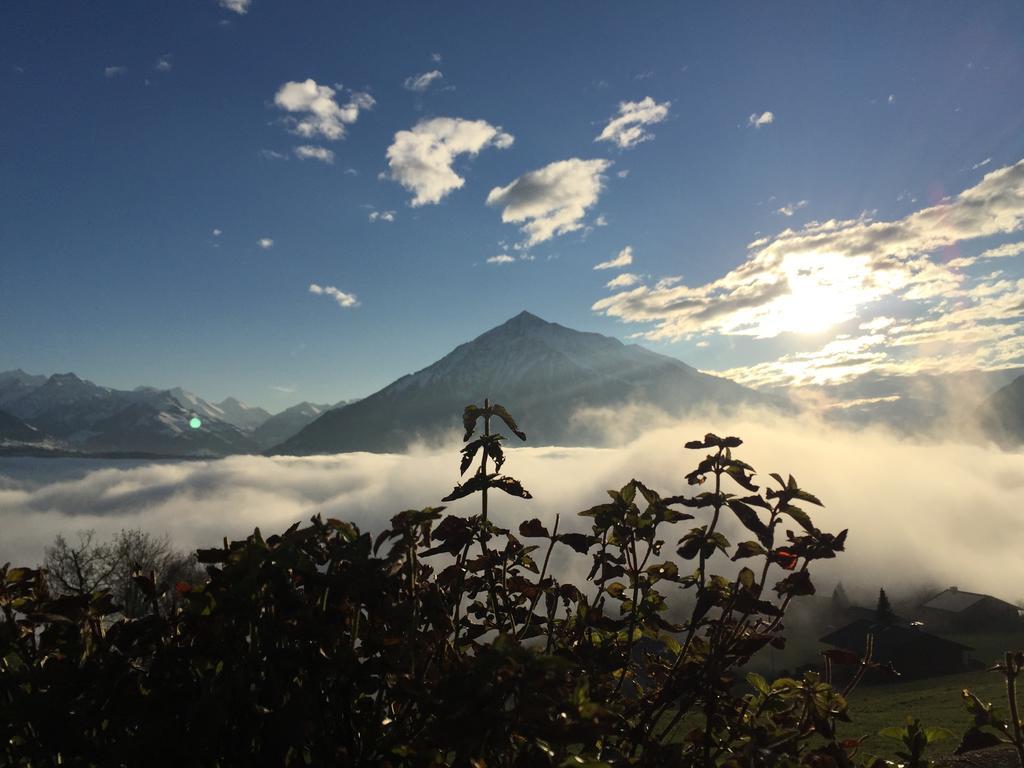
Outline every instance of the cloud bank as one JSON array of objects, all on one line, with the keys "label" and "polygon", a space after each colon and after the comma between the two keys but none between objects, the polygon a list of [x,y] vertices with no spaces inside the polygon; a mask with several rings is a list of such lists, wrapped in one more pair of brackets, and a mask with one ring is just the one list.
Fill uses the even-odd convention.
[{"label": "cloud bank", "polygon": [[[1017,501],[1024,488],[1022,455],[957,444],[918,445],[881,431],[850,433],[813,421],[713,418],[673,422],[641,409],[581,413],[578,418],[602,430],[617,448],[511,448],[506,470],[523,481],[536,499],[528,502],[496,495],[491,504],[493,520],[510,528],[532,516],[550,522],[560,512],[562,530],[584,530],[586,522],[575,513],[605,500],[604,489],[618,488],[634,477],[665,493],[693,492],[681,478],[703,454],[682,449],[682,443],[707,431],[740,435],[746,443],[736,453],[760,471],[756,482],[766,482],[768,472],[790,473],[825,502],[825,510],[812,510],[816,524],[824,530],[850,529],[847,552],[836,560],[818,564],[816,583],[825,590],[838,579],[870,589],[929,584],[942,587],[952,584],[1015,601],[1024,596],[1024,564],[1018,554],[1024,526]],[[456,445],[447,450],[398,455],[351,454],[305,458],[236,457],[201,462],[107,462],[7,459],[0,461],[0,562],[36,563],[52,536],[94,527],[103,537],[130,526],[168,534],[182,548],[216,545],[223,537],[240,538],[259,525],[266,535],[316,514],[352,520],[365,530],[378,531],[395,511],[437,504],[458,480]],[[643,427],[643,436],[630,440],[616,432],[626,424]],[[451,504],[451,511],[467,515],[477,508],[472,500]],[[742,534],[731,520],[725,532],[735,543]],[[571,561],[585,569],[585,557]]]}]

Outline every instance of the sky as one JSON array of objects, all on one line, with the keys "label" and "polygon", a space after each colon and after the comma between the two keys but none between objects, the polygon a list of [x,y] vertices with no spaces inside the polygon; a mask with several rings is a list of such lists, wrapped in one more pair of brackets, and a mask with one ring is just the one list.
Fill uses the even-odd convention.
[{"label": "sky", "polygon": [[109,387],[183,386],[211,400],[232,395],[275,411],[301,400],[332,402],[368,394],[526,309],[550,321],[631,341],[754,386],[825,384],[858,376],[1024,366],[1024,6],[1019,2],[677,2],[369,3],[269,0],[74,2],[11,0],[0,9],[0,370],[20,367],[35,374],[71,371]]}]

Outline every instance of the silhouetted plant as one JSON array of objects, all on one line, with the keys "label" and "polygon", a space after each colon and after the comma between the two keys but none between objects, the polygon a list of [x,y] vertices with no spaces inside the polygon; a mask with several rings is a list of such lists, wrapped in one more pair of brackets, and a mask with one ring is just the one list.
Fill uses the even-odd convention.
[{"label": "silhouetted plant", "polygon": [[[800,503],[821,505],[790,476],[771,475],[776,487],[764,489],[754,483],[754,469],[732,454],[742,441],[710,434],[686,446],[704,454],[687,478],[696,495],[662,495],[636,479],[608,492],[609,500],[582,512],[583,532],[526,518],[514,532],[496,525],[488,507],[488,490],[530,499],[519,480],[500,474],[506,457],[490,420],[498,418],[520,439],[526,438],[505,408],[487,402],[467,408],[460,475],[478,462],[475,472],[443,500],[450,503],[480,493],[480,513],[463,517],[438,506],[399,512],[375,538],[348,522],[319,518],[266,539],[258,529],[246,539],[197,552],[208,574],[201,582],[176,584],[180,607],[158,611],[163,586],[143,573],[135,582],[152,603],[149,615],[112,621],[118,607],[106,591],[53,598],[42,570],[3,568],[0,576],[0,765],[121,765],[582,766],[854,766],[859,740],[836,740],[836,722],[848,719],[846,699],[816,672],[770,682],[753,673],[741,679],[738,670],[765,646],[783,647],[783,615],[793,599],[814,593],[810,565],[843,551],[846,535],[820,532]],[[552,570],[563,557],[585,556],[590,566],[585,585],[559,582]],[[678,623],[667,620],[669,603],[681,600],[693,607]],[[736,528],[746,533],[736,545],[725,534]]]},{"label": "silhouetted plant", "polygon": [[1004,677],[1006,685],[1006,698],[1009,710],[1009,719],[1004,718],[998,709],[990,703],[986,703],[967,688],[961,692],[966,709],[973,718],[973,722],[965,732],[956,751],[959,754],[1002,744],[1012,744],[1016,751],[1020,765],[1024,767],[1024,722],[1021,718],[1015,680],[1024,672],[1024,651],[1005,652],[1003,661],[992,666],[989,670],[1000,672]]}]

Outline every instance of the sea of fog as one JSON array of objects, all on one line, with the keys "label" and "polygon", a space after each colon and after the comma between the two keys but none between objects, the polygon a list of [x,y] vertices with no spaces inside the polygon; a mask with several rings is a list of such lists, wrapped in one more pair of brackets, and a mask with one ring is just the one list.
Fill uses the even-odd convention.
[{"label": "sea of fog", "polygon": [[[1024,599],[1024,455],[976,445],[912,442],[883,431],[847,432],[809,419],[780,421],[768,417],[672,422],[633,409],[583,414],[591,422],[606,423],[609,448],[521,448],[510,450],[505,471],[519,478],[536,498],[526,501],[501,495],[491,503],[492,517],[508,527],[532,516],[550,522],[560,512],[562,530],[583,530],[587,522],[574,513],[605,500],[604,489],[619,487],[634,476],[666,495],[689,491],[683,478],[702,453],[682,449],[684,442],[711,430],[744,438],[737,455],[752,464],[766,483],[769,472],[790,473],[827,505],[822,510],[808,508],[822,530],[850,529],[846,554],[815,569],[823,590],[841,579],[848,590],[868,601],[881,585],[894,594],[916,586],[951,586],[993,594],[1013,602]],[[436,505],[458,480],[458,444],[444,450],[414,450],[405,455],[349,454],[302,458],[239,456],[207,461],[169,461],[0,458],[0,562],[35,565],[54,536],[93,528],[101,537],[135,527],[169,536],[182,549],[216,545],[223,537],[240,538],[259,526],[266,535],[318,514],[352,520],[365,530],[377,531],[398,510]],[[450,509],[470,512],[476,505],[473,499],[456,502]],[[573,569],[586,569],[586,558],[575,557]],[[741,537],[735,526],[727,532],[735,543]],[[621,436],[639,428],[640,437]]]}]

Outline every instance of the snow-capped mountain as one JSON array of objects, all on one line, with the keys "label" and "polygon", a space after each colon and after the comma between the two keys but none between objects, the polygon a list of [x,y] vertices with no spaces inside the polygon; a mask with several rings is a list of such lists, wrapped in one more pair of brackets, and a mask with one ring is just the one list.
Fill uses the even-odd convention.
[{"label": "snow-capped mountain", "polygon": [[[180,455],[218,455],[254,451],[259,447],[245,432],[227,421],[216,407],[184,390],[162,390],[150,387],[141,387],[128,391],[99,386],[72,373],[56,374],[49,377],[34,377],[19,371],[0,373],[0,394],[3,398],[3,410],[28,427],[46,436],[53,448],[86,452],[135,452]],[[190,422],[195,415],[201,420],[195,429]]]},{"label": "snow-capped mountain", "polygon": [[215,405],[223,414],[220,418],[238,427],[244,431],[251,431],[256,429],[270,418],[271,414],[262,408],[247,405],[233,397],[229,397]]},{"label": "snow-capped mountain", "polygon": [[302,402],[266,419],[262,424],[255,429],[252,436],[262,448],[268,448],[278,444],[291,437],[324,413],[336,406],[306,402]]},{"label": "snow-capped mountain", "polygon": [[700,372],[678,360],[598,334],[576,331],[523,312],[509,321],[460,346],[434,364],[414,374],[404,376],[369,397],[323,415],[270,452],[282,454],[307,454],[362,450],[375,451],[401,451],[416,440],[456,433],[464,406],[487,397],[506,406],[520,420],[533,445],[584,444],[594,439],[572,416],[581,408],[641,403],[654,405],[671,413],[682,413],[700,408],[729,407],[744,403],[770,404],[775,401],[731,381]]}]

